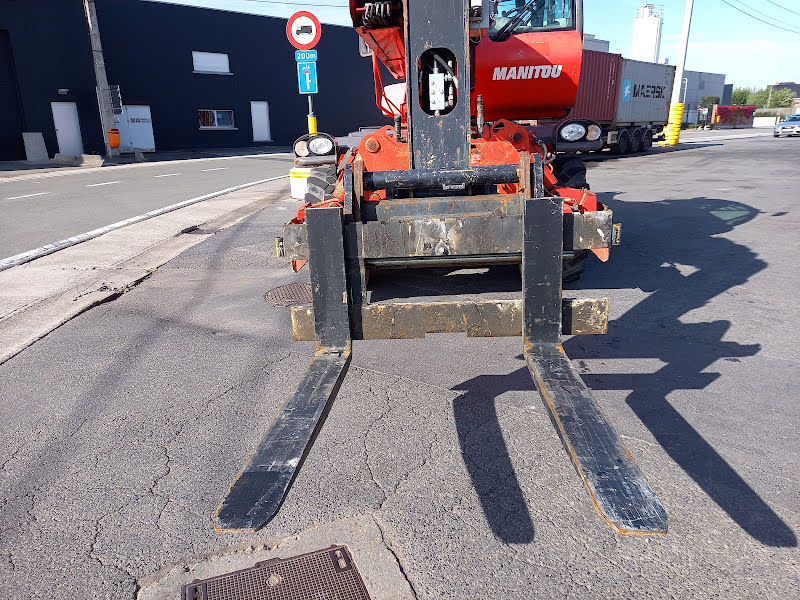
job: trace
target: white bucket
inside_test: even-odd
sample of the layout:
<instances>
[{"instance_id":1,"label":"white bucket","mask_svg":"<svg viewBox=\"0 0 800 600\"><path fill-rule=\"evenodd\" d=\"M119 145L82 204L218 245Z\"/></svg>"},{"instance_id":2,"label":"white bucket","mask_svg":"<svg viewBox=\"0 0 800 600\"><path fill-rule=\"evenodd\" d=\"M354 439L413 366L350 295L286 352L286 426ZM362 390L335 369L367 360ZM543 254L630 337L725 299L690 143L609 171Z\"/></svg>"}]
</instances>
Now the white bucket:
<instances>
[{"instance_id":1,"label":"white bucket","mask_svg":"<svg viewBox=\"0 0 800 600\"><path fill-rule=\"evenodd\" d=\"M307 191L307 180L311 172L310 168L295 167L290 170L290 190L292 198L302 200L304 199Z\"/></svg>"}]
</instances>

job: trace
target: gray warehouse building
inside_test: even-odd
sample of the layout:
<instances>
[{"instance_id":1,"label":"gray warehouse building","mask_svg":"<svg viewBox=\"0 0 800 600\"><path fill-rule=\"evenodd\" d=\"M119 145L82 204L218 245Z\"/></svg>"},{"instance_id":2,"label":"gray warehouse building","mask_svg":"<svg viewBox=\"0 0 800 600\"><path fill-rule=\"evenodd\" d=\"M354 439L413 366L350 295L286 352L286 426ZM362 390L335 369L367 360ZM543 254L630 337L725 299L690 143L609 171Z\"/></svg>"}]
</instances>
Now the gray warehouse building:
<instances>
[{"instance_id":1,"label":"gray warehouse building","mask_svg":"<svg viewBox=\"0 0 800 600\"><path fill-rule=\"evenodd\" d=\"M724 74L690 71L686 70L684 74L685 81L683 85L681 97L685 104L684 113L684 122L696 124L698 120L698 112L700 100L704 96L715 96L722 99L725 94L725 81L726 77Z\"/></svg>"}]
</instances>

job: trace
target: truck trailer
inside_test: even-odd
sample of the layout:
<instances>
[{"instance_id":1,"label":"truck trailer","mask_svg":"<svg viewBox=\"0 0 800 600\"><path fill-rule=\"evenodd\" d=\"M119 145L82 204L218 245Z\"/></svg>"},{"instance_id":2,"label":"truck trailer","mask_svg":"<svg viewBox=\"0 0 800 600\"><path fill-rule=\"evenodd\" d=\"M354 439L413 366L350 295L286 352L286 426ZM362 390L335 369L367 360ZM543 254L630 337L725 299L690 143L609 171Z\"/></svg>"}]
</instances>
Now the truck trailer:
<instances>
[{"instance_id":1,"label":"truck trailer","mask_svg":"<svg viewBox=\"0 0 800 600\"><path fill-rule=\"evenodd\" d=\"M557 152L589 151L610 148L613 153L624 154L649 151L654 141L660 139L668 119L670 100L675 73L675 66L627 59L618 54L588 50L584 50L576 102L568 118L563 120L540 120L535 128L536 135L554 146ZM592 146L583 142L568 142L560 133L565 125L577 121L593 122L601 127L602 147Z\"/></svg>"}]
</instances>

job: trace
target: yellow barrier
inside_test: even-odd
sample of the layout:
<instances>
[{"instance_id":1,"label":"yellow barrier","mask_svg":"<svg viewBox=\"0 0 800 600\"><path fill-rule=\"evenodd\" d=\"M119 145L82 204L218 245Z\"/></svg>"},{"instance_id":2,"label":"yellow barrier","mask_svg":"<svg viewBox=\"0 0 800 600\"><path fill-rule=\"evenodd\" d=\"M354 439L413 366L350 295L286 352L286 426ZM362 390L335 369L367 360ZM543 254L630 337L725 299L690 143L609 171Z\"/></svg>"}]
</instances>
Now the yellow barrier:
<instances>
[{"instance_id":1,"label":"yellow barrier","mask_svg":"<svg viewBox=\"0 0 800 600\"><path fill-rule=\"evenodd\" d=\"M661 143L662 146L673 146L678 144L679 140L684 109L684 103L672 103L670 106L668 123L664 129L664 133L665 139Z\"/></svg>"}]
</instances>

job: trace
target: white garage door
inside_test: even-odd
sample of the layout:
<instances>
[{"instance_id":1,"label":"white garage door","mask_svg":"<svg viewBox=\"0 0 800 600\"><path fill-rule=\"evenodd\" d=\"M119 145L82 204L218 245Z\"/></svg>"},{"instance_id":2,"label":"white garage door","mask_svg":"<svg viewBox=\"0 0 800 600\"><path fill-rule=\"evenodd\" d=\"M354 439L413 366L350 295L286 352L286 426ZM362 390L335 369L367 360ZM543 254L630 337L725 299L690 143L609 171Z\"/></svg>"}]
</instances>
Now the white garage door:
<instances>
[{"instance_id":1,"label":"white garage door","mask_svg":"<svg viewBox=\"0 0 800 600\"><path fill-rule=\"evenodd\" d=\"M120 140L120 152L146 151L150 152L155 151L154 135L150 107L149 105L125 105L119 118Z\"/></svg>"},{"instance_id":2,"label":"white garage door","mask_svg":"<svg viewBox=\"0 0 800 600\"><path fill-rule=\"evenodd\" d=\"M59 150L60 153L71 156L78 156L83 154L82 138L81 133L76 103L72 102L51 102L51 106Z\"/></svg>"},{"instance_id":3,"label":"white garage door","mask_svg":"<svg viewBox=\"0 0 800 600\"><path fill-rule=\"evenodd\" d=\"M253 133L253 141L272 141L271 134L268 102L264 101L251 101L251 110Z\"/></svg>"}]
</instances>

